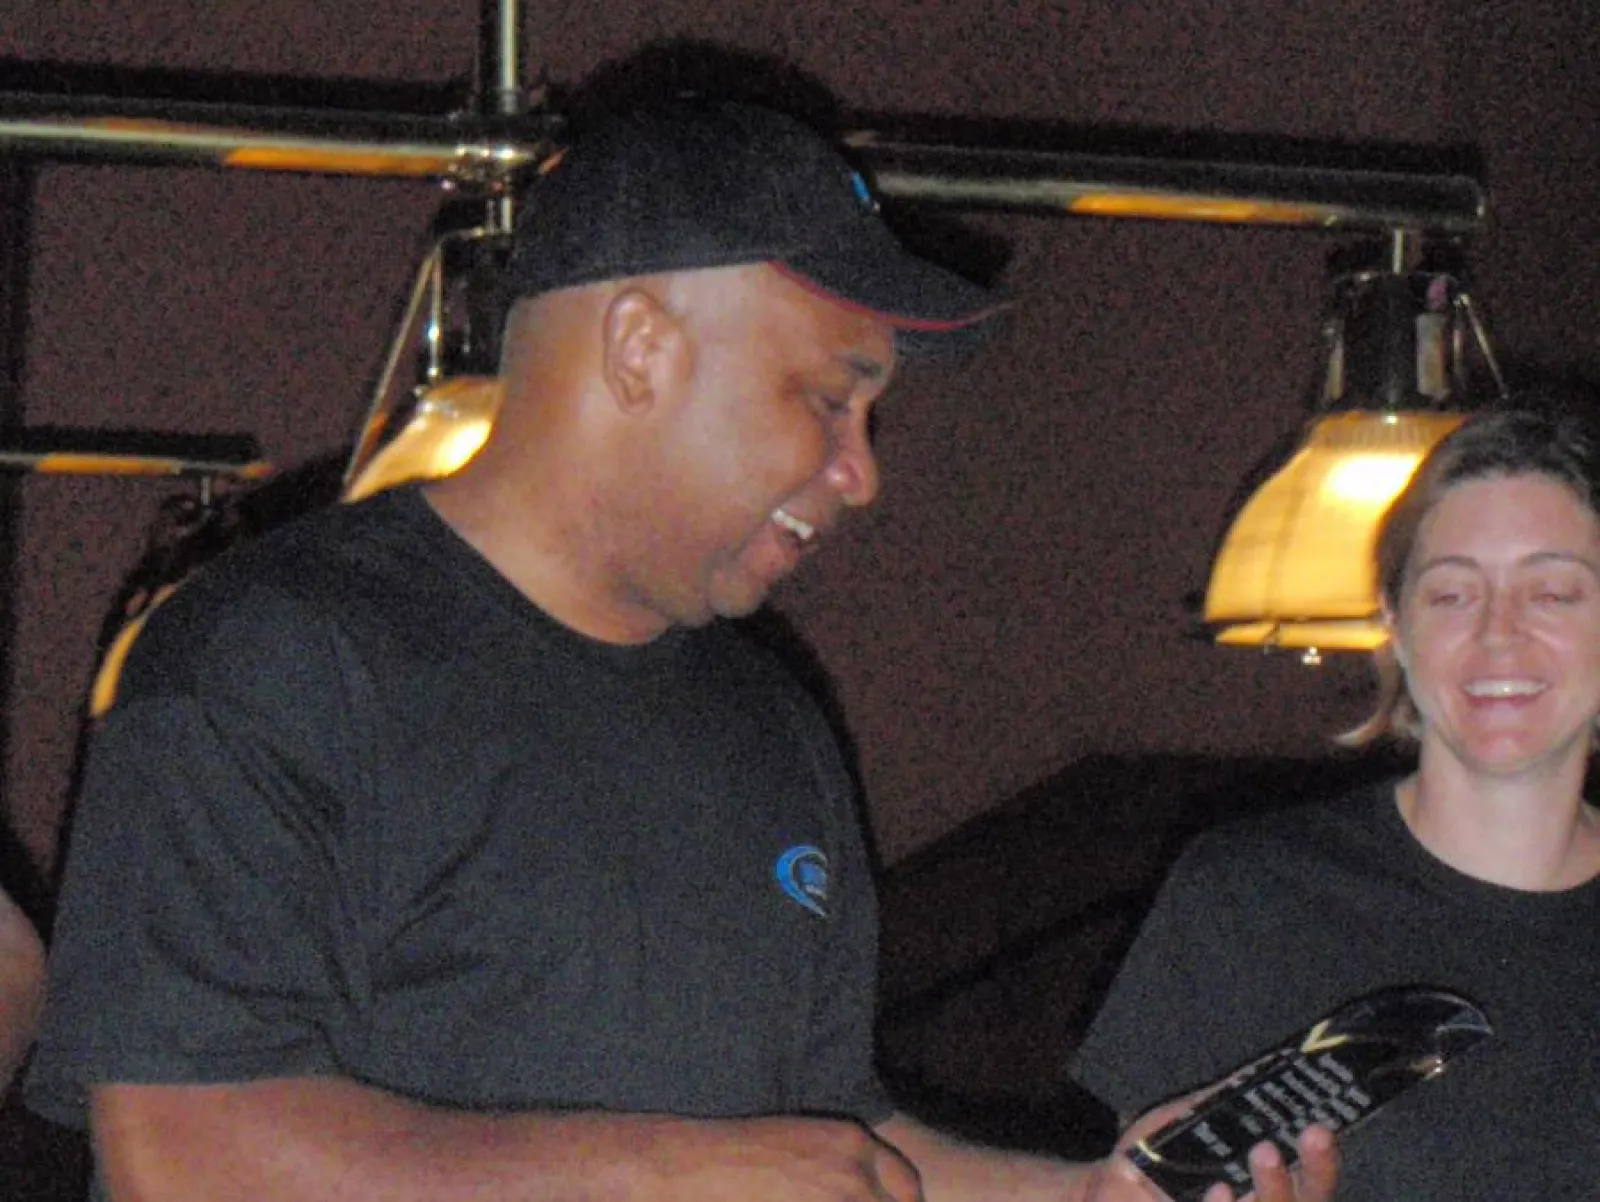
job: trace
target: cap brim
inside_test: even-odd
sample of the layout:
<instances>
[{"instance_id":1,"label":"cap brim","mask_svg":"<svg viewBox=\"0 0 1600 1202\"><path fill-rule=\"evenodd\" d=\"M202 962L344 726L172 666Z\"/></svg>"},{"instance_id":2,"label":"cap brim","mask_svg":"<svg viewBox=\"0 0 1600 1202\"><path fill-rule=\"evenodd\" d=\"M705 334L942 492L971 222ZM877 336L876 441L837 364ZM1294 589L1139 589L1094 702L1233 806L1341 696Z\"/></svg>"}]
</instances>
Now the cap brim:
<instances>
[{"instance_id":1,"label":"cap brim","mask_svg":"<svg viewBox=\"0 0 1600 1202\"><path fill-rule=\"evenodd\" d=\"M774 265L798 283L838 303L879 318L896 331L897 340L918 351L962 348L982 336L991 320L1010 306L1009 299L911 253L886 231L883 237L852 238L850 246L788 255Z\"/></svg>"}]
</instances>

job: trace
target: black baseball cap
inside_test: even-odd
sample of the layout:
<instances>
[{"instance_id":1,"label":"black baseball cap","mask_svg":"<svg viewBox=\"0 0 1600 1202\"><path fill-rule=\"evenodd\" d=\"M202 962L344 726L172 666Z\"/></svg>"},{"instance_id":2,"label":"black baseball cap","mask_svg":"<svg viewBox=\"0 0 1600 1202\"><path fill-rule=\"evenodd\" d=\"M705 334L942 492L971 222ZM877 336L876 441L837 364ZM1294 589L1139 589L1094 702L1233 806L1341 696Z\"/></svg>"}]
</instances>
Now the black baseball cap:
<instances>
[{"instance_id":1,"label":"black baseball cap","mask_svg":"<svg viewBox=\"0 0 1600 1202\"><path fill-rule=\"evenodd\" d=\"M914 348L949 344L1007 306L1003 297L907 250L886 224L867 181L828 140L794 118L751 104L690 99L609 116L577 132L523 192L505 281L510 297L523 297L604 280L766 261L823 296L881 318Z\"/></svg>"}]
</instances>

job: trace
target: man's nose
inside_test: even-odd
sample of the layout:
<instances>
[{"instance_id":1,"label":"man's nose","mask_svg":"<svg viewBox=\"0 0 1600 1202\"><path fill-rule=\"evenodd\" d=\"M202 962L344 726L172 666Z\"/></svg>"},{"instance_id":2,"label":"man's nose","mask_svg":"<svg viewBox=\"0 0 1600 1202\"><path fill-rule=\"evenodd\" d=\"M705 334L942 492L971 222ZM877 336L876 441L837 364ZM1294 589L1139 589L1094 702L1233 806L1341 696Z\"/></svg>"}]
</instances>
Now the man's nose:
<instances>
[{"instance_id":1,"label":"man's nose","mask_svg":"<svg viewBox=\"0 0 1600 1202\"><path fill-rule=\"evenodd\" d=\"M848 506L861 507L871 504L878 494L880 484L878 463L868 431L863 427L854 429L837 448L828 468L830 482Z\"/></svg>"}]
</instances>

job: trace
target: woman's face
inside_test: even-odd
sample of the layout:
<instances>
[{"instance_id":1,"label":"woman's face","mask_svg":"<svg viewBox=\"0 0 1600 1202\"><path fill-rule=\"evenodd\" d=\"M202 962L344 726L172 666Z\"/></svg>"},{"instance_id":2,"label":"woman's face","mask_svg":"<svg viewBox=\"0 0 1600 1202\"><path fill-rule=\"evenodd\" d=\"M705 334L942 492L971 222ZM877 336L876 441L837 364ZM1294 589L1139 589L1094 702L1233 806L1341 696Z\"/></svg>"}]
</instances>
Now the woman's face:
<instances>
[{"instance_id":1,"label":"woman's face","mask_svg":"<svg viewBox=\"0 0 1600 1202\"><path fill-rule=\"evenodd\" d=\"M1527 474L1463 482L1450 488L1425 516L1419 528L1397 612L1387 615L1412 698L1422 719L1424 748L1445 752L1470 771L1504 778L1555 770L1587 757L1594 719L1600 711L1600 522L1569 487L1549 475Z\"/></svg>"}]
</instances>

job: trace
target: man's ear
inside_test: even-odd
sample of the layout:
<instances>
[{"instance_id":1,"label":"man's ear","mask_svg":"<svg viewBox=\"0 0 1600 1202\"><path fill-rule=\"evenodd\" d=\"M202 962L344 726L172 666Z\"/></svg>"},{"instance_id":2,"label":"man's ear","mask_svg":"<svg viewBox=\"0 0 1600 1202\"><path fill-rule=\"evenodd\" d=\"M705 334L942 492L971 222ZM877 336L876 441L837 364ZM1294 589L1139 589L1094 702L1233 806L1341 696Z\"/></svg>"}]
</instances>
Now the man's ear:
<instances>
[{"instance_id":1,"label":"man's ear","mask_svg":"<svg viewBox=\"0 0 1600 1202\"><path fill-rule=\"evenodd\" d=\"M685 347L684 331L678 318L647 290L631 286L617 294L606 307L602 327L602 374L611 395L624 412L639 413L659 403L674 382Z\"/></svg>"}]
</instances>

